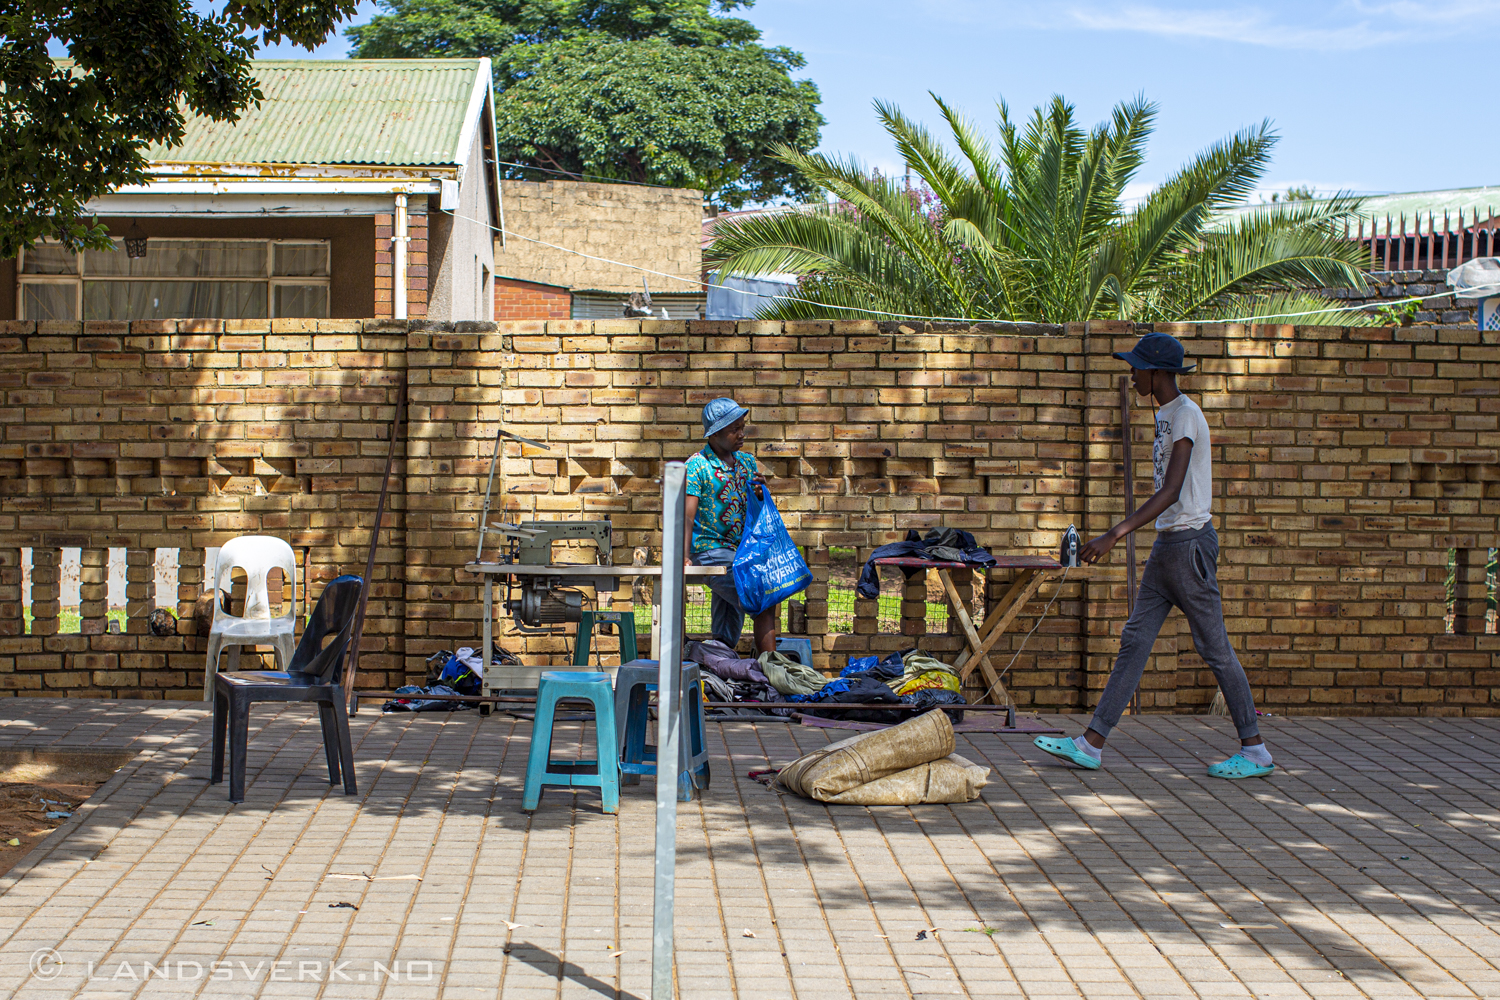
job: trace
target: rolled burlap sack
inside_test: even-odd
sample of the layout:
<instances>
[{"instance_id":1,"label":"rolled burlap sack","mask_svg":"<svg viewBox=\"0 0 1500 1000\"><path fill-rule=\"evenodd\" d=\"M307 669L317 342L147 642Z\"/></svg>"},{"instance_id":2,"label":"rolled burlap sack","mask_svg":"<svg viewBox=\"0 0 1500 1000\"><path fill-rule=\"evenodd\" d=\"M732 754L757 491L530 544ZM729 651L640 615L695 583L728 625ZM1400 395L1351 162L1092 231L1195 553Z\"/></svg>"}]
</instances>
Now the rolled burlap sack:
<instances>
[{"instance_id":1,"label":"rolled burlap sack","mask_svg":"<svg viewBox=\"0 0 1500 1000\"><path fill-rule=\"evenodd\" d=\"M890 728L860 734L801 757L782 768L776 780L777 786L820 801L830 801L849 790L906 770L943 759L953 753L955 745L952 725L944 711L934 710Z\"/></svg>"},{"instance_id":2,"label":"rolled burlap sack","mask_svg":"<svg viewBox=\"0 0 1500 1000\"><path fill-rule=\"evenodd\" d=\"M978 797L987 780L989 769L978 766L955 753L943 759L913 767L855 787L824 801L830 804L875 805L908 805L968 802Z\"/></svg>"}]
</instances>

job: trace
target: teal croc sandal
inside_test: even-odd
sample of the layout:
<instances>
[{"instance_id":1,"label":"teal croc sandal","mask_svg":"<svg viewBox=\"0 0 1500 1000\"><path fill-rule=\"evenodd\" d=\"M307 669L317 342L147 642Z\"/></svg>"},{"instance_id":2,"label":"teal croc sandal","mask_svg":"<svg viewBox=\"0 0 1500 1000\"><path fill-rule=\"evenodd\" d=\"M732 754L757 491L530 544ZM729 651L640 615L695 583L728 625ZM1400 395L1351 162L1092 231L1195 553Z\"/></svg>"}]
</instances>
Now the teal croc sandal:
<instances>
[{"instance_id":1,"label":"teal croc sandal","mask_svg":"<svg viewBox=\"0 0 1500 1000\"><path fill-rule=\"evenodd\" d=\"M1086 769L1095 770L1101 768L1101 761L1092 757L1079 749L1071 738L1039 737L1034 740L1034 745L1050 754Z\"/></svg>"},{"instance_id":2,"label":"teal croc sandal","mask_svg":"<svg viewBox=\"0 0 1500 1000\"><path fill-rule=\"evenodd\" d=\"M1228 759L1208 767L1207 772L1208 776L1235 780L1269 775L1276 769L1274 764L1266 766L1256 764L1241 754L1237 753Z\"/></svg>"}]
</instances>

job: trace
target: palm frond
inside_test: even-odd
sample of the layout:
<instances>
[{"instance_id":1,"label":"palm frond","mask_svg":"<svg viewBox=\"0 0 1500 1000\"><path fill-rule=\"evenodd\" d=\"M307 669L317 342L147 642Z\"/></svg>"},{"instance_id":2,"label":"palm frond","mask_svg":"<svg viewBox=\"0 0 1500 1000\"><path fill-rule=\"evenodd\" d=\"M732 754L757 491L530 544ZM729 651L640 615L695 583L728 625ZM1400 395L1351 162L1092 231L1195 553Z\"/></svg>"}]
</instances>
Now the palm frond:
<instances>
[{"instance_id":1,"label":"palm frond","mask_svg":"<svg viewBox=\"0 0 1500 1000\"><path fill-rule=\"evenodd\" d=\"M1205 322L1237 322L1249 324L1263 324L1309 326L1384 326L1384 320L1371 311L1348 308L1348 304L1306 291L1284 291L1249 295L1235 295L1227 296L1185 318Z\"/></svg>"},{"instance_id":2,"label":"palm frond","mask_svg":"<svg viewBox=\"0 0 1500 1000\"><path fill-rule=\"evenodd\" d=\"M905 163L924 180L944 204L954 200L960 188L968 182L958 165L924 126L908 118L896 106L877 100L874 106L887 132L893 139Z\"/></svg>"},{"instance_id":3,"label":"palm frond","mask_svg":"<svg viewBox=\"0 0 1500 1000\"><path fill-rule=\"evenodd\" d=\"M1000 101L997 141L988 140L955 108L933 94L958 155L926 127L887 102L874 107L905 162L937 197L942 211L932 214L894 179L870 174L857 161L781 148L777 154L812 183L841 199L842 208L745 218L721 225L703 258L707 265L738 273L793 272L806 276L795 301L769 303L763 314L771 318L896 314L1060 322L1106 317L1145 321L1306 313L1308 322L1372 323L1363 313L1340 313L1319 289L1363 287L1365 250L1342 235L1359 202L1342 195L1326 201L1271 205L1226 218L1263 176L1277 138L1268 121L1242 130L1203 150L1128 212L1122 205L1124 191L1141 166L1159 109L1141 96L1117 104L1106 121L1087 130L1078 123L1074 107L1058 95L1020 120Z\"/></svg>"},{"instance_id":4,"label":"palm frond","mask_svg":"<svg viewBox=\"0 0 1500 1000\"><path fill-rule=\"evenodd\" d=\"M1223 299L1295 290L1333 288L1364 288L1367 282L1360 266L1367 254L1358 242L1343 239L1335 224L1358 206L1352 201L1348 210L1270 205L1237 219L1223 231L1204 234L1201 250L1180 256L1174 286L1177 290L1175 306L1189 316Z\"/></svg>"}]
</instances>

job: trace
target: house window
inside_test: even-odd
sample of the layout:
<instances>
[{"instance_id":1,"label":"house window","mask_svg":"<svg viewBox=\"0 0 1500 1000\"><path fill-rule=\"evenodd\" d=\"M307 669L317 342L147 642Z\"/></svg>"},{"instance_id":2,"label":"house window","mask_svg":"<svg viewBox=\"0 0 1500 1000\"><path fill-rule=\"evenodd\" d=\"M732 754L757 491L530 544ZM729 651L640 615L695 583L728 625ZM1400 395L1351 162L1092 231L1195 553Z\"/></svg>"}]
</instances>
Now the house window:
<instances>
[{"instance_id":1,"label":"house window","mask_svg":"<svg viewBox=\"0 0 1500 1000\"><path fill-rule=\"evenodd\" d=\"M77 256L52 243L21 251L18 268L20 318L30 320L80 320L327 318L329 305L330 250L328 241L270 240L189 240L152 238L143 258L129 258L120 240L114 241L114 251L88 250Z\"/></svg>"}]
</instances>

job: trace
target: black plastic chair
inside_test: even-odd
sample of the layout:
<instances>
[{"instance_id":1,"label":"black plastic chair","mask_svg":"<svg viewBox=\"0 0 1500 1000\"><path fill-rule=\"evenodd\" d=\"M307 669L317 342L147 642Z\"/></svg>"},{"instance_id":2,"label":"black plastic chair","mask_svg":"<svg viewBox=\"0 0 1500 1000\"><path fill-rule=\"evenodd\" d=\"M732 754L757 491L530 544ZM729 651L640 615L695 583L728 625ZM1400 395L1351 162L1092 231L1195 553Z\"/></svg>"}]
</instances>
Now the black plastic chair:
<instances>
[{"instance_id":1,"label":"black plastic chair","mask_svg":"<svg viewBox=\"0 0 1500 1000\"><path fill-rule=\"evenodd\" d=\"M324 589L286 671L238 671L217 673L214 678L213 741L210 783L220 783L223 778L224 753L227 735L230 761L230 802L239 803L244 800L249 708L255 702L317 702L330 784L338 784L342 772L345 794L356 795L355 776L342 681L343 667L364 582L359 576L345 575L332 580Z\"/></svg>"}]
</instances>

